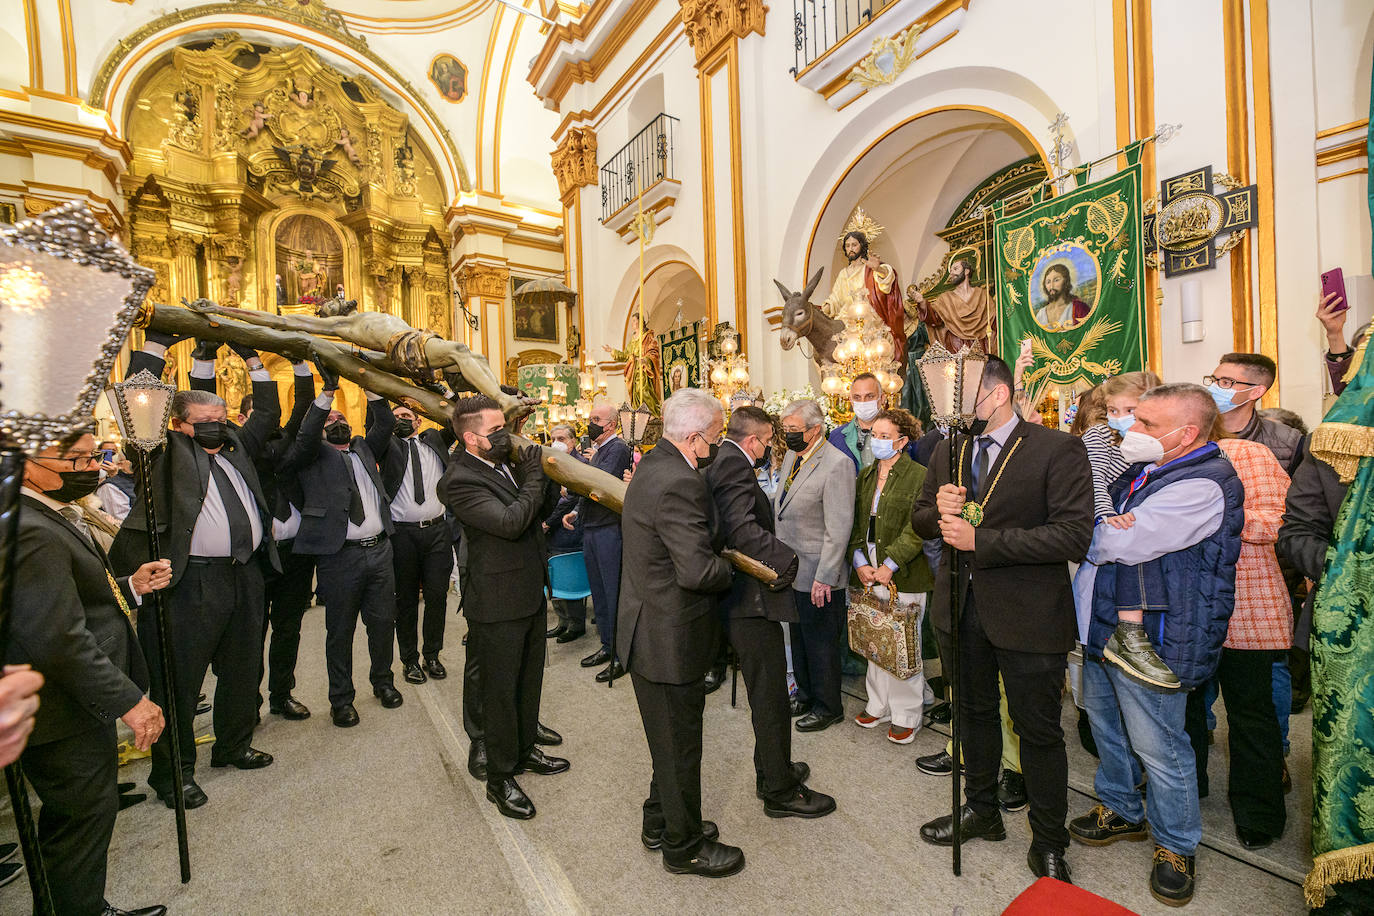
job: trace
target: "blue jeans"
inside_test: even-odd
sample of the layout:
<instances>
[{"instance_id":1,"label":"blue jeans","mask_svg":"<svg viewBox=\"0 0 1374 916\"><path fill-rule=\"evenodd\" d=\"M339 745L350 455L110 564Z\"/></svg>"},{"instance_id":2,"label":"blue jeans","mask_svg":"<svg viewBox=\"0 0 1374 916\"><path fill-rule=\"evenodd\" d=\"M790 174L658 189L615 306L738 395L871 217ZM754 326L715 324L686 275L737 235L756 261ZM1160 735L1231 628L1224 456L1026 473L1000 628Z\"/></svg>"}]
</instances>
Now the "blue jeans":
<instances>
[{"instance_id":1,"label":"blue jeans","mask_svg":"<svg viewBox=\"0 0 1374 916\"><path fill-rule=\"evenodd\" d=\"M1084 662L1082 698L1101 757L1094 787L1103 804L1133 824L1148 819L1155 843L1179 855L1194 855L1202 833L1194 754L1185 729L1187 691L1164 691L1145 686L1099 658L1087 657ZM1137 754L1150 780L1144 804L1139 789L1141 770Z\"/></svg>"},{"instance_id":2,"label":"blue jeans","mask_svg":"<svg viewBox=\"0 0 1374 916\"><path fill-rule=\"evenodd\" d=\"M1281 735L1284 755L1288 754L1290 749L1289 736L1289 721L1292 703L1292 680L1286 656L1273 663L1272 676L1272 695Z\"/></svg>"}]
</instances>

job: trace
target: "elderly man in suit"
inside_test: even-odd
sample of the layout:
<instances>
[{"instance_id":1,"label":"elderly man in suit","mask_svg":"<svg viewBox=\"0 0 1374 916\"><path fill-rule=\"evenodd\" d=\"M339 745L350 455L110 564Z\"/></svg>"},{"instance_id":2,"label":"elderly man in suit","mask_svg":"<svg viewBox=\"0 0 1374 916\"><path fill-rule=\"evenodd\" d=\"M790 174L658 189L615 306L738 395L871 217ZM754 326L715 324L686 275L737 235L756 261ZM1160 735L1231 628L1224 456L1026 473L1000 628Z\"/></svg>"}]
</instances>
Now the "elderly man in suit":
<instances>
[{"instance_id":1,"label":"elderly man in suit","mask_svg":"<svg viewBox=\"0 0 1374 916\"><path fill-rule=\"evenodd\" d=\"M1077 630L1068 563L1083 559L1093 535L1092 479L1086 451L1081 439L1019 419L1012 408L1013 374L1005 362L991 356L984 370L975 408L976 434L955 439L956 469L951 475L949 448L937 447L921 494L913 509L912 528L923 538L942 538L945 545L935 587L932 622L948 659L951 628L950 564L957 550L961 613L956 704L965 738L966 802L960 813L962 838L1006 839L997 796L997 773L1002 751L998 677L1004 681L1009 711L1019 737L1033 839L1027 862L1034 874L1069 881L1070 871L1064 855L1067 844L1067 759L1060 719L1067 653L1073 648ZM954 819L947 814L921 827L922 840L938 845L952 844Z\"/></svg>"},{"instance_id":2,"label":"elderly man in suit","mask_svg":"<svg viewBox=\"0 0 1374 916\"><path fill-rule=\"evenodd\" d=\"M130 577L115 579L107 557L93 538L74 502L97 487L99 457L91 431L79 430L25 462L7 662L31 665L45 676L39 697L41 704L23 761L26 775L40 798L39 837L57 914L120 914L104 900L108 850L118 810L116 719L132 728L135 746L146 751L164 727L163 711L147 697L148 671L128 615L149 591L166 587L173 577L171 563L162 559L142 563ZM156 906L132 911L140 916L162 916L166 907Z\"/></svg>"},{"instance_id":3,"label":"elderly man in suit","mask_svg":"<svg viewBox=\"0 0 1374 916\"><path fill-rule=\"evenodd\" d=\"M514 778L518 773L555 774L569 770L569 761L546 755L539 746L538 718L545 655L546 587L547 580L542 522L555 505L559 488L542 473L540 448L531 445L515 454L500 406L485 394L457 399L452 426L464 449L452 459L439 486L443 499L462 529L467 546L467 575L464 580L463 610L469 624L469 651L481 700L480 713L486 756L487 797L506 818L527 819L535 816L535 806Z\"/></svg>"},{"instance_id":4,"label":"elderly man in suit","mask_svg":"<svg viewBox=\"0 0 1374 916\"><path fill-rule=\"evenodd\" d=\"M799 717L795 727L804 732L824 730L844 717L841 695L841 640L845 625L845 589L848 579L847 547L854 510L856 481L854 467L848 456L826 440L823 413L814 400L802 399L787 404L780 416L788 449L774 499L778 538L796 550L799 565L792 592L797 616L790 626L793 667L799 693L790 712Z\"/></svg>"},{"instance_id":5,"label":"elderly man in suit","mask_svg":"<svg viewBox=\"0 0 1374 916\"><path fill-rule=\"evenodd\" d=\"M626 492L622 523L625 535L625 569L616 650L630 673L653 763L653 776L643 810L642 841L648 849L662 849L664 868L672 873L722 877L738 873L746 864L741 849L718 842L718 827L701 817L700 773L706 673L714 658L720 631L715 595L730 587L731 569L711 541L715 509L706 482L697 469L721 435L724 423L722 405L704 391L685 389L672 394L663 407L663 439L641 462Z\"/></svg>"}]
</instances>

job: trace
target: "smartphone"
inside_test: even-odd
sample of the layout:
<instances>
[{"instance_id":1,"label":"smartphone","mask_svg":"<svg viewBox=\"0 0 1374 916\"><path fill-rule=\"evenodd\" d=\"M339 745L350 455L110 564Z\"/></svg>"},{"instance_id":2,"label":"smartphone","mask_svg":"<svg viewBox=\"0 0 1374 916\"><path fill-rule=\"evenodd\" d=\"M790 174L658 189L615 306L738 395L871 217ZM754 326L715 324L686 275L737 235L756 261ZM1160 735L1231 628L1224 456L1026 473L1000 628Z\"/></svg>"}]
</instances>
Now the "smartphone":
<instances>
[{"instance_id":1,"label":"smartphone","mask_svg":"<svg viewBox=\"0 0 1374 916\"><path fill-rule=\"evenodd\" d=\"M112 462L115 454L115 451L111 449L101 450L101 459L102 463L108 463Z\"/></svg>"},{"instance_id":2,"label":"smartphone","mask_svg":"<svg viewBox=\"0 0 1374 916\"><path fill-rule=\"evenodd\" d=\"M1336 311L1345 311L1351 306L1346 293L1342 268L1336 268L1321 274L1321 296L1323 300L1333 293L1340 298L1332 308Z\"/></svg>"},{"instance_id":3,"label":"smartphone","mask_svg":"<svg viewBox=\"0 0 1374 916\"><path fill-rule=\"evenodd\" d=\"M590 448L593 444L592 439L588 436L584 435L579 440L578 447L579 451L584 451Z\"/></svg>"}]
</instances>

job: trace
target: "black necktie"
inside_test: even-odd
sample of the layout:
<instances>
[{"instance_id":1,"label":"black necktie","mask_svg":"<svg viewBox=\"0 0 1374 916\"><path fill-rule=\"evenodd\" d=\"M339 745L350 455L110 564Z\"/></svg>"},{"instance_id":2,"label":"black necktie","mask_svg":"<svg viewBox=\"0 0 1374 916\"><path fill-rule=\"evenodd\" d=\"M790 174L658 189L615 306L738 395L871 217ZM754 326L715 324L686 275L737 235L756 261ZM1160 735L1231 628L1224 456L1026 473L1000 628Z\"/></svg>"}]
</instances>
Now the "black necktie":
<instances>
[{"instance_id":1,"label":"black necktie","mask_svg":"<svg viewBox=\"0 0 1374 916\"><path fill-rule=\"evenodd\" d=\"M990 448L995 440L989 436L980 436L977 440L978 447L973 470L973 476L975 499L981 499L983 492L983 486L989 470L990 456Z\"/></svg>"},{"instance_id":2,"label":"black necktie","mask_svg":"<svg viewBox=\"0 0 1374 916\"><path fill-rule=\"evenodd\" d=\"M425 491L418 442L416 438L410 438L409 443L410 464L413 484L413 496L417 505L422 505L425 501Z\"/></svg>"},{"instance_id":3,"label":"black necktie","mask_svg":"<svg viewBox=\"0 0 1374 916\"><path fill-rule=\"evenodd\" d=\"M230 539L230 552L233 559L240 564L247 563L253 554L252 531L250 520L242 501L227 473L221 465L217 456L211 456L211 476L218 490L227 515Z\"/></svg>"},{"instance_id":4,"label":"black necktie","mask_svg":"<svg viewBox=\"0 0 1374 916\"><path fill-rule=\"evenodd\" d=\"M349 521L356 526L360 526L365 520L365 511L360 491L356 477L352 453L346 451L342 453L345 461L350 491L350 500L348 512Z\"/></svg>"}]
</instances>

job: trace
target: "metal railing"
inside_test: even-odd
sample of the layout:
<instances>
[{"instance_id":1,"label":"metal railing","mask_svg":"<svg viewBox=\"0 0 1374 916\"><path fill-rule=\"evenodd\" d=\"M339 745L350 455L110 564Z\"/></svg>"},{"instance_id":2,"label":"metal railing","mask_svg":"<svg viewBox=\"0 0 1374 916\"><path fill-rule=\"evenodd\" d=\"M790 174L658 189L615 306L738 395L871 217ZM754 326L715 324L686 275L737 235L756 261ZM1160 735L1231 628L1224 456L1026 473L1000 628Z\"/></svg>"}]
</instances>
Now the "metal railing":
<instances>
[{"instance_id":1,"label":"metal railing","mask_svg":"<svg viewBox=\"0 0 1374 916\"><path fill-rule=\"evenodd\" d=\"M674 178L675 131L679 120L661 113L652 120L607 162L599 169L603 221L635 199L638 194L660 180Z\"/></svg>"},{"instance_id":2,"label":"metal railing","mask_svg":"<svg viewBox=\"0 0 1374 916\"><path fill-rule=\"evenodd\" d=\"M794 31L795 65L791 72L795 76L850 34L860 29L896 0L794 0Z\"/></svg>"}]
</instances>

